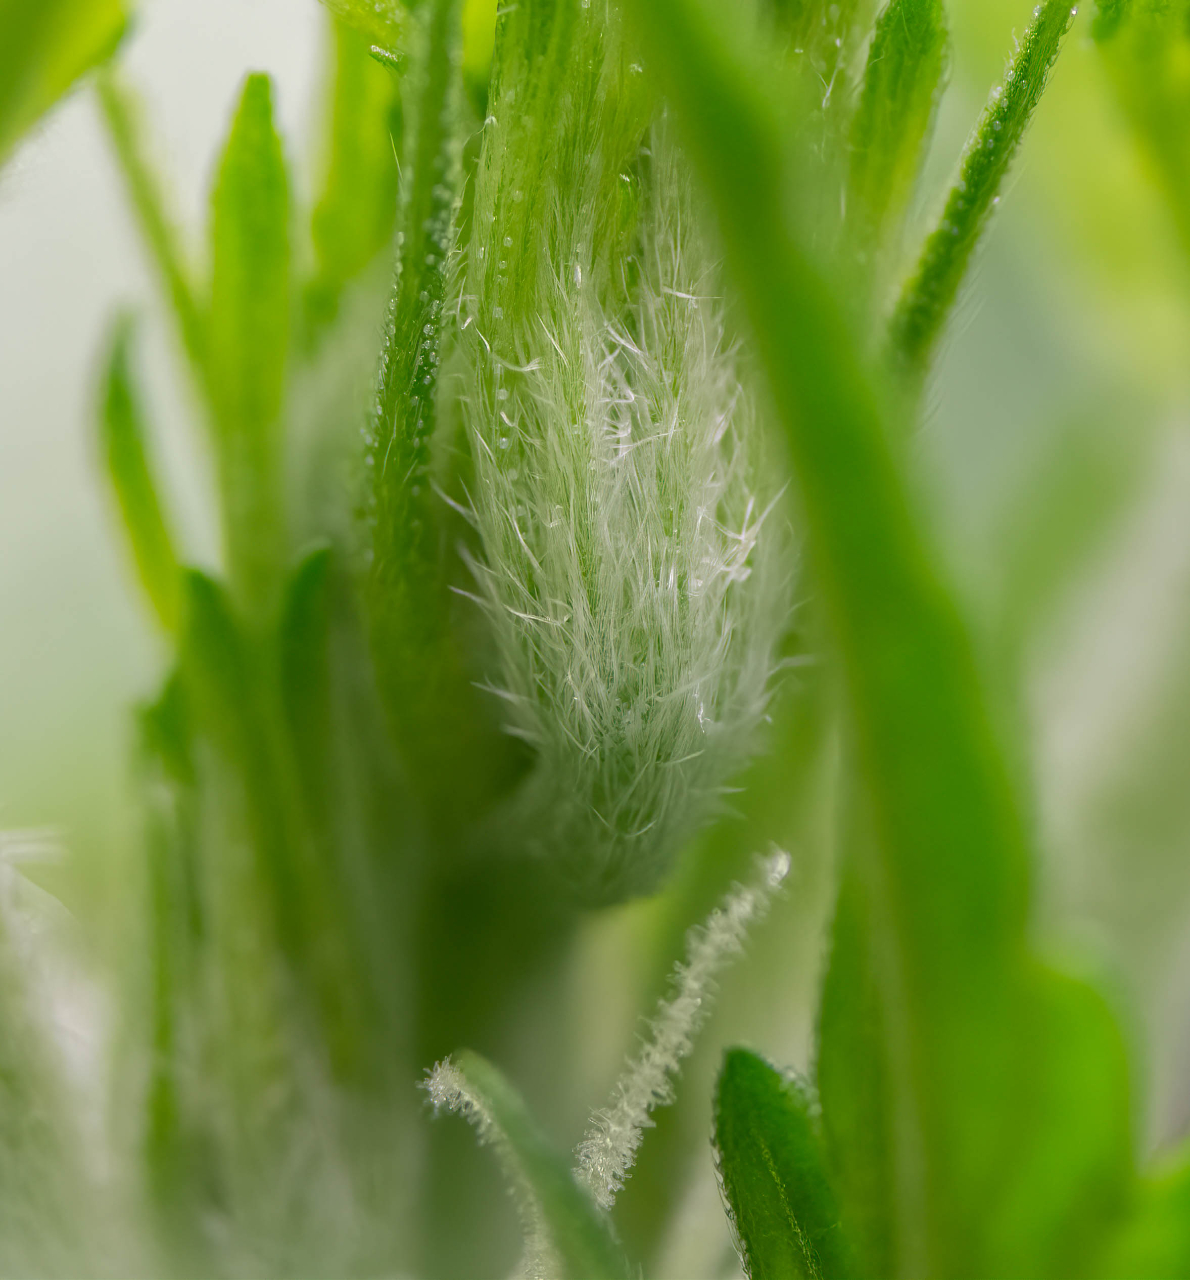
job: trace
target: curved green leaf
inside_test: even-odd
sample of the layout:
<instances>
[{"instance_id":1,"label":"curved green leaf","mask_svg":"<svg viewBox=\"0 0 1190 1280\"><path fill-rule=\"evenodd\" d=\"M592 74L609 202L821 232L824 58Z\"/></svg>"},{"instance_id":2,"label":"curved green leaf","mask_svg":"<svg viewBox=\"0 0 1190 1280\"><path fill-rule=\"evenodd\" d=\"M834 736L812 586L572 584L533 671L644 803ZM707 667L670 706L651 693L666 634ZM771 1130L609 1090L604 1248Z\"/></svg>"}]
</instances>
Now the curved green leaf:
<instances>
[{"instance_id":1,"label":"curved green leaf","mask_svg":"<svg viewBox=\"0 0 1190 1280\"><path fill-rule=\"evenodd\" d=\"M542 1249L551 1251L557 1258L534 1258L540 1265L559 1264L568 1280L627 1280L630 1272L605 1220L588 1194L575 1183L566 1159L541 1133L516 1090L495 1067L478 1055L465 1050L455 1062L440 1063L429 1076L426 1087L436 1108L445 1107L463 1113L476 1127L481 1141L492 1144L520 1203L530 1253Z\"/></svg>"},{"instance_id":2,"label":"curved green leaf","mask_svg":"<svg viewBox=\"0 0 1190 1280\"><path fill-rule=\"evenodd\" d=\"M0 165L5 161L16 140L62 97L81 76L113 53L127 27L128 12L123 0L0 0Z\"/></svg>"}]
</instances>

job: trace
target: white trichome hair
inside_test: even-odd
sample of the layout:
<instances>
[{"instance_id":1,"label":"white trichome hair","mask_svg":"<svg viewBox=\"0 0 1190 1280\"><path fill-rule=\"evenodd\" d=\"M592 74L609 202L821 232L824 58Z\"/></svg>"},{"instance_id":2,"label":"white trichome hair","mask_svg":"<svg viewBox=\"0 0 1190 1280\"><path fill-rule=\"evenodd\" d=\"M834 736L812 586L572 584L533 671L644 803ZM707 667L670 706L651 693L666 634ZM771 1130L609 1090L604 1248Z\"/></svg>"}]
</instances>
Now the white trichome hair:
<instances>
[{"instance_id":1,"label":"white trichome hair","mask_svg":"<svg viewBox=\"0 0 1190 1280\"><path fill-rule=\"evenodd\" d=\"M582 214L584 192L556 191L550 198L569 207L556 215L531 288L513 289L484 258L509 252L500 218L473 245L461 334L469 365L463 407L475 469L472 508L483 551L472 565L494 638L489 689L503 701L507 730L534 747L537 765L520 797L523 838L571 881L589 904L654 890L680 845L715 812L728 779L746 761L765 710L776 644L786 619L788 544L771 514L780 492L760 455L761 436L717 289L717 269L697 225L687 174L661 126L653 128L634 179L637 223L630 254L612 262L599 243L598 213ZM503 289L535 300L536 314L512 319L488 296Z\"/></svg>"},{"instance_id":2,"label":"white trichome hair","mask_svg":"<svg viewBox=\"0 0 1190 1280\"><path fill-rule=\"evenodd\" d=\"M748 886L736 886L703 924L688 931L686 961L675 966L671 993L660 1002L643 1046L616 1083L608 1106L595 1113L585 1136L577 1148L576 1180L588 1189L601 1208L609 1210L628 1177L646 1128L652 1127L651 1110L674 1101L672 1077L691 1050L697 1033L709 1015L718 976L731 959L742 952L749 928L765 915L773 895L788 873L791 858L780 850L759 861L757 876Z\"/></svg>"},{"instance_id":3,"label":"white trichome hair","mask_svg":"<svg viewBox=\"0 0 1190 1280\"><path fill-rule=\"evenodd\" d=\"M463 1116L474 1128L479 1142L492 1148L500 1163L516 1203L524 1238L524 1251L517 1275L527 1280L556 1280L564 1271L552 1242L540 1201L524 1173L503 1130L480 1093L473 1088L465 1073L448 1057L427 1071L423 1086L436 1113L445 1110Z\"/></svg>"}]
</instances>

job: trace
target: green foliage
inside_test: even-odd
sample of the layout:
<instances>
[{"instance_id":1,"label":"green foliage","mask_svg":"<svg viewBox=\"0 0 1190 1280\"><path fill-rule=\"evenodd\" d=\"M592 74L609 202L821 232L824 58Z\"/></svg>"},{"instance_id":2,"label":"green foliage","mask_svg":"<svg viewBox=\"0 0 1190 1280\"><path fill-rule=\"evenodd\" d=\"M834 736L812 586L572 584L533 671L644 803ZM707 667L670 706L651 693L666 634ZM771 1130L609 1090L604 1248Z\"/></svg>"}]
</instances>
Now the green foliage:
<instances>
[{"instance_id":1,"label":"green foliage","mask_svg":"<svg viewBox=\"0 0 1190 1280\"><path fill-rule=\"evenodd\" d=\"M284 549L284 510L278 487L278 436L290 339L290 272L288 179L281 144L273 125L270 86L266 76L249 76L223 154L212 199L212 269L209 326L209 374L223 509L224 533L232 576L246 600L265 598Z\"/></svg>"},{"instance_id":2,"label":"green foliage","mask_svg":"<svg viewBox=\"0 0 1190 1280\"><path fill-rule=\"evenodd\" d=\"M120 0L5 0L0 5L0 165L6 160L16 141L84 75L113 53L123 35L128 21L128 9Z\"/></svg>"},{"instance_id":3,"label":"green foliage","mask_svg":"<svg viewBox=\"0 0 1190 1280\"><path fill-rule=\"evenodd\" d=\"M799 1082L784 1078L754 1052L735 1048L726 1054L715 1097L715 1147L725 1196L750 1280L822 1280L854 1274L849 1250L840 1224L838 1205L824 1167L813 1096Z\"/></svg>"},{"instance_id":4,"label":"green foliage","mask_svg":"<svg viewBox=\"0 0 1190 1280\"><path fill-rule=\"evenodd\" d=\"M180 582L178 561L147 456L143 413L135 387L130 362L132 323L127 319L116 322L100 420L104 461L120 510L141 581L163 628L169 633L177 630L180 607Z\"/></svg>"},{"instance_id":5,"label":"green foliage","mask_svg":"<svg viewBox=\"0 0 1190 1280\"><path fill-rule=\"evenodd\" d=\"M1038 8L1006 72L1003 85L997 85L964 154L957 181L948 196L938 226L927 238L915 273L906 284L890 324L892 359L914 380L926 371L946 318L951 311L971 257L999 195L1000 187L1046 86L1048 76L1076 11L1064 0L1046 0Z\"/></svg>"},{"instance_id":6,"label":"green foliage","mask_svg":"<svg viewBox=\"0 0 1190 1280\"><path fill-rule=\"evenodd\" d=\"M1150 163L1167 198L1184 247L1190 247L1190 159L1187 124L1190 119L1190 78L1187 74L1187 60L1190 55L1190 12L1185 4L1137 0L1100 1L1094 29L1121 105L1141 140Z\"/></svg>"},{"instance_id":7,"label":"green foliage","mask_svg":"<svg viewBox=\"0 0 1190 1280\"><path fill-rule=\"evenodd\" d=\"M940 0L895 0L879 15L870 44L862 92L851 127L851 156L848 183L848 215L855 225L855 236L864 253L879 254L882 250L899 248L900 232L929 140L946 70L948 40L945 14Z\"/></svg>"},{"instance_id":8,"label":"green foliage","mask_svg":"<svg viewBox=\"0 0 1190 1280\"><path fill-rule=\"evenodd\" d=\"M576 1184L562 1156L553 1149L534 1124L522 1100L497 1069L476 1054L464 1052L456 1063L440 1063L429 1076L426 1087L435 1106L463 1112L475 1125L482 1140L494 1146L522 1200L530 1251L538 1248L546 1255L530 1258L529 1267L548 1266L547 1274L578 1280L626 1280L630 1273L603 1219L585 1192Z\"/></svg>"},{"instance_id":9,"label":"green foliage","mask_svg":"<svg viewBox=\"0 0 1190 1280\"><path fill-rule=\"evenodd\" d=\"M144 809L132 970L119 1020L119 1151L150 1230L145 1271L184 1275L478 1274L504 1264L487 1172L449 1126L424 1127L412 1082L430 1060L429 1100L466 1116L495 1151L523 1218L528 1275L620 1278L634 1274L614 1225L634 1157L707 1015L715 981L790 866L775 853L760 885L722 890L755 849L823 824L840 862L813 1052L813 1079L803 1084L744 1048L726 1053L712 1105L719 1175L749 1277L1180 1274L1187 1269L1186 1172L1137 1173L1131 1068L1115 1015L1094 987L1044 959L1036 936L1031 808L1010 768L977 647L904 446L924 379L1071 21L1069 6L1044 0L983 115L891 319L882 315L948 68L948 16L938 0L739 3L688 0L375 3L337 0L330 36L323 161L312 209L302 210L264 75L247 77L215 173L205 262L179 241L129 87L111 70L98 81L104 121L200 397L224 532L218 564L187 568L150 465L155 447L132 372L128 322L115 329L98 409L101 450L143 589L174 649L160 694L138 714L137 773ZM20 976L0 938L0 1164L27 1179L0 1175L0 1270L66 1272L84 1225L60 1226L77 1182ZM1123 491L1126 469L1082 431L1037 470L1043 492L1007 534L990 626L996 659L1011 670ZM596 929L635 929L665 961L717 898L607 1108L593 1113L571 1171L555 1136L576 1131L571 1069L598 1037L568 1006ZM1095 30L1117 89L1181 214L1183 13L1139 1L1103 5ZM0 150L111 43L116 10L0 7ZM682 1142L664 1145L645 1212L672 1208L691 1179ZM823 653L819 670L777 687L767 755L754 762L779 667ZM595 926L581 914L659 891L678 868L665 898ZM372 391L352 375L351 347L377 369ZM743 822L723 814L732 779L743 781ZM791 592L812 602L792 630ZM383 325L377 279L393 274ZM299 478L324 471L318 500ZM71 9L70 41L50 38Z\"/></svg>"}]
</instances>

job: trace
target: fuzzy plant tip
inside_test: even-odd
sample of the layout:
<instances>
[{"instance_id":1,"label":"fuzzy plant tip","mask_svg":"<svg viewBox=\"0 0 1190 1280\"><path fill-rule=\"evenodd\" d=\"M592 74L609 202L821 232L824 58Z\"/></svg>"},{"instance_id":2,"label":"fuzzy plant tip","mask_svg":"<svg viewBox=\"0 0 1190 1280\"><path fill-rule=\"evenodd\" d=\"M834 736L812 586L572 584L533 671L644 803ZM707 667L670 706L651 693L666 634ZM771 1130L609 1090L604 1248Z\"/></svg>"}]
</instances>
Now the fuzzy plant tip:
<instances>
[{"instance_id":1,"label":"fuzzy plant tip","mask_svg":"<svg viewBox=\"0 0 1190 1280\"><path fill-rule=\"evenodd\" d=\"M587 1188L601 1209L609 1210L628 1177L646 1129L652 1127L651 1110L674 1101L673 1077L693 1047L697 1034L709 1016L719 977L731 960L742 953L749 930L767 913L773 897L789 874L791 859L787 852L775 849L768 857L757 857L756 873L749 884L735 886L701 926L696 926L688 932L685 961L675 966L670 994L660 1002L641 1048L617 1082L608 1106L594 1115L586 1135L577 1148L576 1180Z\"/></svg>"}]
</instances>

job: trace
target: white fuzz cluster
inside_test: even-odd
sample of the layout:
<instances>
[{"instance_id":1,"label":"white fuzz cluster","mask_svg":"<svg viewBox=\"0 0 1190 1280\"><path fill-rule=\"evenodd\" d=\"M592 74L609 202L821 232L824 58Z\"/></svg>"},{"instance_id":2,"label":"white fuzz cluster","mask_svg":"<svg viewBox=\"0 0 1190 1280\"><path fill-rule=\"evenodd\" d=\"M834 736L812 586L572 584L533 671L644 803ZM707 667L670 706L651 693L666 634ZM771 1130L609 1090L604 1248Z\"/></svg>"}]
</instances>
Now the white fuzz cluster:
<instances>
[{"instance_id":1,"label":"white fuzz cluster","mask_svg":"<svg viewBox=\"0 0 1190 1280\"><path fill-rule=\"evenodd\" d=\"M569 224L574 241L539 270L535 291L540 313L515 325L477 297L463 297L463 334L473 366L465 406L475 470L473 510L484 553L474 569L495 638L491 690L505 702L508 730L534 747L539 764L522 797L536 851L564 868L589 902L613 900L655 888L677 846L712 813L725 782L746 758L765 707L775 645L785 614L784 551L771 513L779 486L764 482L753 405L741 383L712 264L694 224L687 181L670 148L654 135L649 180L642 185L639 231L632 261L607 264L592 247L594 220ZM608 286L611 273L636 276L626 291ZM492 282L491 271L476 271L475 286Z\"/></svg>"},{"instance_id":2,"label":"white fuzz cluster","mask_svg":"<svg viewBox=\"0 0 1190 1280\"><path fill-rule=\"evenodd\" d=\"M650 1035L615 1086L609 1107L596 1113L586 1135L577 1148L576 1179L589 1190L601 1208L610 1209L632 1166L645 1129L653 1125L649 1112L674 1100L672 1077L692 1048L695 1036L708 1015L717 977L728 962L742 951L749 927L765 915L773 894L789 873L790 857L782 850L760 861L757 878L749 886L737 886L702 926L688 933L686 962L675 967L672 994L661 1001L650 1026Z\"/></svg>"},{"instance_id":3,"label":"white fuzz cluster","mask_svg":"<svg viewBox=\"0 0 1190 1280\"><path fill-rule=\"evenodd\" d=\"M524 1234L524 1254L517 1274L527 1280L554 1280L562 1274L562 1268L552 1244L540 1203L531 1186L525 1178L503 1131L481 1096L471 1085L466 1076L451 1059L447 1058L437 1063L426 1074L423 1086L436 1113L443 1110L462 1115L474 1128L480 1143L492 1147L500 1161L506 1178L515 1198Z\"/></svg>"}]
</instances>

